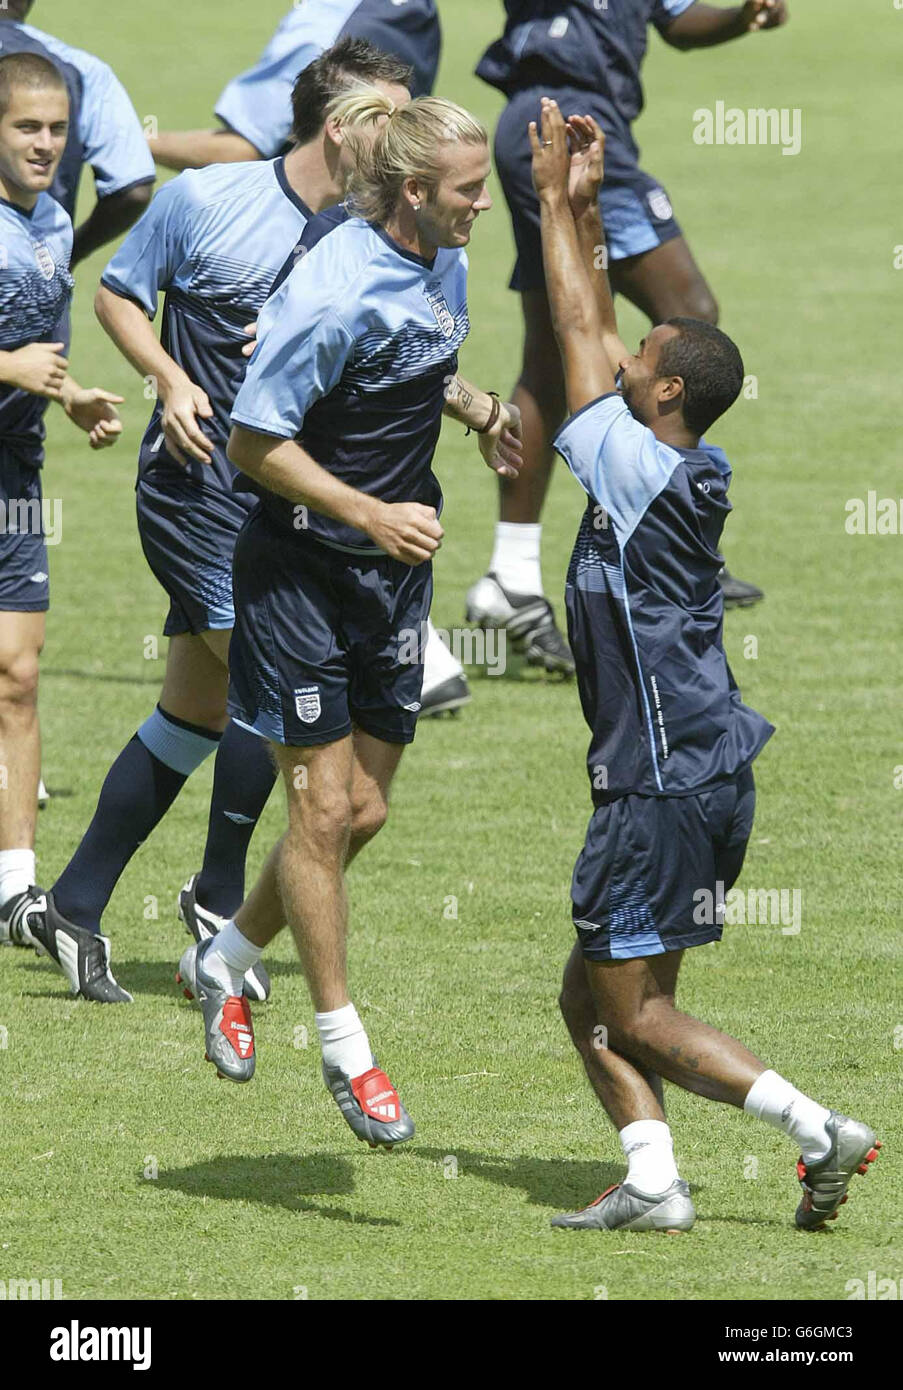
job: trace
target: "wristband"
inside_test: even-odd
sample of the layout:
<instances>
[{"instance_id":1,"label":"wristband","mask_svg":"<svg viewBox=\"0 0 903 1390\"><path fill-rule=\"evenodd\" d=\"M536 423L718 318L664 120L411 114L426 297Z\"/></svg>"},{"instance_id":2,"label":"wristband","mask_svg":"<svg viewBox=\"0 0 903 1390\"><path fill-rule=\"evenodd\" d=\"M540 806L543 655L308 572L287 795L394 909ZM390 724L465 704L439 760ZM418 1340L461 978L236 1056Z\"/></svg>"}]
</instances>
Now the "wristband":
<instances>
[{"instance_id":1,"label":"wristband","mask_svg":"<svg viewBox=\"0 0 903 1390\"><path fill-rule=\"evenodd\" d=\"M489 418L485 426L475 431L479 434L484 435L490 432L495 426L498 420L501 409L501 405L498 393L494 392L488 392L492 400L492 407ZM474 431L474 427L468 427L466 431L466 437L470 435Z\"/></svg>"}]
</instances>

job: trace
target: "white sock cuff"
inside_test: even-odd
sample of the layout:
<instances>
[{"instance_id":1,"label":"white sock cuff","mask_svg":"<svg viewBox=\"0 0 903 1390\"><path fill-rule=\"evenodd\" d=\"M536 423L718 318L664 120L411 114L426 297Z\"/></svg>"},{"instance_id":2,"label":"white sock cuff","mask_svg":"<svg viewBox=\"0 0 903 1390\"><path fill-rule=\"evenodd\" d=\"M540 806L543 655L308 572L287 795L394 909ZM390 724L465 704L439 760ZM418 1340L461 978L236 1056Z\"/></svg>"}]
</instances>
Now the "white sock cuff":
<instances>
[{"instance_id":1,"label":"white sock cuff","mask_svg":"<svg viewBox=\"0 0 903 1390\"><path fill-rule=\"evenodd\" d=\"M35 885L36 867L35 851L31 849L22 848L0 851L0 905Z\"/></svg>"},{"instance_id":2,"label":"white sock cuff","mask_svg":"<svg viewBox=\"0 0 903 1390\"><path fill-rule=\"evenodd\" d=\"M499 522L496 526L494 547L489 570L496 575L500 584L509 592L524 594L542 594L541 549L542 523L509 523Z\"/></svg>"},{"instance_id":3,"label":"white sock cuff","mask_svg":"<svg viewBox=\"0 0 903 1390\"><path fill-rule=\"evenodd\" d=\"M216 936L215 949L230 969L243 976L259 962L263 949L250 942L241 932L232 919Z\"/></svg>"},{"instance_id":4,"label":"white sock cuff","mask_svg":"<svg viewBox=\"0 0 903 1390\"><path fill-rule=\"evenodd\" d=\"M315 1021L321 1043L326 1044L341 1041L364 1029L353 1002L338 1009L321 1013L315 1013Z\"/></svg>"},{"instance_id":5,"label":"white sock cuff","mask_svg":"<svg viewBox=\"0 0 903 1390\"><path fill-rule=\"evenodd\" d=\"M796 1090L773 1070L769 1069L760 1074L750 1089L744 1101L743 1110L757 1118L761 1118L763 1110L774 1103L775 1093L782 1088L786 1088L788 1102L796 1094Z\"/></svg>"},{"instance_id":6,"label":"white sock cuff","mask_svg":"<svg viewBox=\"0 0 903 1390\"><path fill-rule=\"evenodd\" d=\"M666 1144L673 1149L673 1140L669 1126L666 1122L653 1120L641 1120L632 1122L619 1131L619 1136L625 1155L629 1156L631 1149L639 1145L653 1144L657 1145Z\"/></svg>"}]
</instances>

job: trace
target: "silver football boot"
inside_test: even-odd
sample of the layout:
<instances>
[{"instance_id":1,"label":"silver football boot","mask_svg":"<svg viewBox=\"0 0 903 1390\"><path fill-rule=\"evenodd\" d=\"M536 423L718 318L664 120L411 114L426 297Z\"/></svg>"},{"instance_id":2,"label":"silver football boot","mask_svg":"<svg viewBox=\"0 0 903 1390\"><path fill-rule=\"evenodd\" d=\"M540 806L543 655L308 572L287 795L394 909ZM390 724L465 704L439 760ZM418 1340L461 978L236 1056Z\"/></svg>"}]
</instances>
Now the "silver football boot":
<instances>
[{"instance_id":1,"label":"silver football boot","mask_svg":"<svg viewBox=\"0 0 903 1390\"><path fill-rule=\"evenodd\" d=\"M636 1191L626 1181L611 1187L584 1210L552 1218L551 1225L558 1228L652 1231L675 1233L690 1231L695 1221L696 1214L687 1182L677 1178L663 1193L651 1195Z\"/></svg>"}]
</instances>

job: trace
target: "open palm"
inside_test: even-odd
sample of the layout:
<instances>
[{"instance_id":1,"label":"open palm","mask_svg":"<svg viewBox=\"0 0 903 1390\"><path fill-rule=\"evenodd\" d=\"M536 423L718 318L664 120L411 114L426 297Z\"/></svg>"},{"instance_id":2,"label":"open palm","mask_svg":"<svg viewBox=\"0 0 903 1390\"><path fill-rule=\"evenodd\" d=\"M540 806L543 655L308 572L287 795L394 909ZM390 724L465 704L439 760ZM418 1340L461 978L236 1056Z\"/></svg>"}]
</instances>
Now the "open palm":
<instances>
[{"instance_id":1,"label":"open palm","mask_svg":"<svg viewBox=\"0 0 903 1390\"><path fill-rule=\"evenodd\" d=\"M587 116L572 116L567 123L571 151L568 187L569 203L575 219L579 219L597 201L604 174L604 152L605 136L596 121Z\"/></svg>"}]
</instances>

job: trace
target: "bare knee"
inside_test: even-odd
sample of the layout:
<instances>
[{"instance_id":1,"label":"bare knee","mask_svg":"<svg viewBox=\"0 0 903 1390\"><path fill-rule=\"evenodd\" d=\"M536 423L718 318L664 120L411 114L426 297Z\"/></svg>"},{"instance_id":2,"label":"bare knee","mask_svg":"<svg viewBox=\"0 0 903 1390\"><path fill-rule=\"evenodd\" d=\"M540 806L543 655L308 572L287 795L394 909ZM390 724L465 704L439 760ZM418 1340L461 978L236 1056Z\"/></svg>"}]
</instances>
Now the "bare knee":
<instances>
[{"instance_id":1,"label":"bare knee","mask_svg":"<svg viewBox=\"0 0 903 1390\"><path fill-rule=\"evenodd\" d=\"M351 825L351 838L358 845L368 842L374 838L385 825L388 817L388 805L384 798L375 795L353 807Z\"/></svg>"},{"instance_id":2,"label":"bare knee","mask_svg":"<svg viewBox=\"0 0 903 1390\"><path fill-rule=\"evenodd\" d=\"M335 795L326 800L312 798L309 791L302 791L290 815L290 837L296 841L303 841L305 851L323 859L341 859L346 851L351 831L352 813L350 797Z\"/></svg>"},{"instance_id":3,"label":"bare knee","mask_svg":"<svg viewBox=\"0 0 903 1390\"><path fill-rule=\"evenodd\" d=\"M720 312L719 304L705 281L700 280L694 283L687 289L682 297L683 305L676 313L680 316L684 316L707 322L713 325L717 325Z\"/></svg>"},{"instance_id":4,"label":"bare knee","mask_svg":"<svg viewBox=\"0 0 903 1390\"><path fill-rule=\"evenodd\" d=\"M575 948L565 967L561 988L558 999L559 1008L572 1041L582 1056L588 1055L592 1050L600 1029L595 1003L585 974L583 960L579 948Z\"/></svg>"},{"instance_id":5,"label":"bare knee","mask_svg":"<svg viewBox=\"0 0 903 1390\"><path fill-rule=\"evenodd\" d=\"M673 1013L673 1006L668 998L656 996L645 1000L633 1011L613 1020L611 1030L611 1045L632 1058L641 1059L651 1050L655 1049L661 1036L663 1013Z\"/></svg>"},{"instance_id":6,"label":"bare knee","mask_svg":"<svg viewBox=\"0 0 903 1390\"><path fill-rule=\"evenodd\" d=\"M39 676L39 658L37 650L30 649L6 656L0 662L0 706L3 706L7 714L27 714L36 708Z\"/></svg>"}]
</instances>

